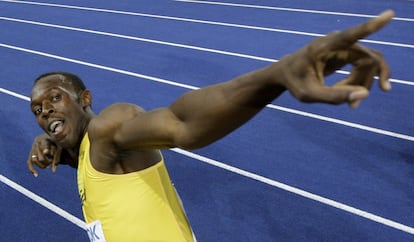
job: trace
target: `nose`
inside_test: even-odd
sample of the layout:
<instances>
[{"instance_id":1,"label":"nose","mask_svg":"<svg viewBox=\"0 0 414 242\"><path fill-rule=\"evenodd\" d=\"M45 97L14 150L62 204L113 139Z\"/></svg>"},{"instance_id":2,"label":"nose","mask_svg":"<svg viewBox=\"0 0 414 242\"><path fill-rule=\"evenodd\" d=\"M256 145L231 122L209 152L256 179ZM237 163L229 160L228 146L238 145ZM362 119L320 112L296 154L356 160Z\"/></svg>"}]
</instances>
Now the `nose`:
<instances>
[{"instance_id":1,"label":"nose","mask_svg":"<svg viewBox=\"0 0 414 242\"><path fill-rule=\"evenodd\" d=\"M54 108L52 104L47 100L45 100L42 104L42 117L44 118L48 118L49 115L53 113L54 113Z\"/></svg>"}]
</instances>

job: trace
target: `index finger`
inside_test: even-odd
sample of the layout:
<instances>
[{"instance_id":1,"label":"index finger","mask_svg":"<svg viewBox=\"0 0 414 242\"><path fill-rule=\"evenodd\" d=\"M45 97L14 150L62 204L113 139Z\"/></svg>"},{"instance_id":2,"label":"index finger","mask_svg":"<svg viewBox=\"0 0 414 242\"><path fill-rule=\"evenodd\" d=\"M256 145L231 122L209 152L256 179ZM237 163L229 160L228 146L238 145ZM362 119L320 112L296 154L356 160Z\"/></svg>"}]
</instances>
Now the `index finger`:
<instances>
[{"instance_id":1,"label":"index finger","mask_svg":"<svg viewBox=\"0 0 414 242\"><path fill-rule=\"evenodd\" d=\"M56 147L56 149L55 153L53 157L52 168L52 172L56 172L56 168L59 163L61 157L62 149L61 147Z\"/></svg>"},{"instance_id":2,"label":"index finger","mask_svg":"<svg viewBox=\"0 0 414 242\"><path fill-rule=\"evenodd\" d=\"M330 44L333 50L351 46L359 40L364 38L369 35L379 30L392 20L394 15L394 11L388 10L383 12L378 16L362 24L344 30L332 35L328 35L327 37L330 38L329 44Z\"/></svg>"}]
</instances>

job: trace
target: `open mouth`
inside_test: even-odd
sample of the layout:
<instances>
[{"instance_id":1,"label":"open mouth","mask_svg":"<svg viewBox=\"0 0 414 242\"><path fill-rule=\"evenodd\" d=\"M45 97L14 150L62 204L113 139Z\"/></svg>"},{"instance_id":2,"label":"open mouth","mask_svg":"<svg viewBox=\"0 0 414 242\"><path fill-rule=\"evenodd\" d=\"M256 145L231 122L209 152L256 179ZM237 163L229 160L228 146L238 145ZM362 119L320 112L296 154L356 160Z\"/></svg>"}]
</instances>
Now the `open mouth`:
<instances>
[{"instance_id":1,"label":"open mouth","mask_svg":"<svg viewBox=\"0 0 414 242\"><path fill-rule=\"evenodd\" d=\"M63 126L64 122L61 120L57 120L55 121L54 121L50 123L48 128L49 132L55 135L59 133L63 130Z\"/></svg>"}]
</instances>

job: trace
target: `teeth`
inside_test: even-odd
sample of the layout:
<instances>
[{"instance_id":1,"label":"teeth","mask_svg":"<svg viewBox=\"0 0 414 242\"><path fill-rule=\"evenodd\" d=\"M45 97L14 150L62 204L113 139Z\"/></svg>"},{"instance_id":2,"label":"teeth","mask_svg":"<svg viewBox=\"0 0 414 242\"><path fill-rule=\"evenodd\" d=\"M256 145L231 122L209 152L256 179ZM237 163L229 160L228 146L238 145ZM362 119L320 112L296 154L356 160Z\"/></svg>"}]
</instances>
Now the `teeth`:
<instances>
[{"instance_id":1,"label":"teeth","mask_svg":"<svg viewBox=\"0 0 414 242\"><path fill-rule=\"evenodd\" d=\"M61 124L63 124L63 122L61 121L54 121L49 125L49 129L51 132L55 132L56 127Z\"/></svg>"}]
</instances>

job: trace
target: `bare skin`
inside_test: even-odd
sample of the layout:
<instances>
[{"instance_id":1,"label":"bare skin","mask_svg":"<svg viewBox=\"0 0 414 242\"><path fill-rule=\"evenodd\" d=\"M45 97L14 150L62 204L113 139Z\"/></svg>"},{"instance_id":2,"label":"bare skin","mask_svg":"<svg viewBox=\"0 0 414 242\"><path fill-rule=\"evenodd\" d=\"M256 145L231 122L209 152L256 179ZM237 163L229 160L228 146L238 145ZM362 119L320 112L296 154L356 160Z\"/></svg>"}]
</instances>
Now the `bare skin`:
<instances>
[{"instance_id":1,"label":"bare skin","mask_svg":"<svg viewBox=\"0 0 414 242\"><path fill-rule=\"evenodd\" d=\"M97 115L91 110L92 98L90 91L86 90L77 94L70 81L59 75L52 75L40 79L32 89L31 100L31 107L38 123L46 133L35 138L27 163L30 171L37 177L38 173L34 167L45 168L51 165L54 172L59 163L76 167L79 147L83 136L88 132L91 144L91 164L99 171L112 174L124 174L144 169L153 165L161 160L159 149L177 147L188 149L195 149L208 145L225 136L252 118L269 103L288 90L297 99L304 102L318 102L332 104L341 104L345 103L354 108L358 107L359 103L368 96L375 76L379 76L378 81L382 90L387 91L391 89L389 81L390 71L387 64L379 52L357 44L357 41L380 29L390 21L395 13L391 11L386 11L378 17L358 26L342 31L329 34L312 42L296 52L283 58L278 62L256 71L243 75L232 80L186 93L168 107L156 109L148 112L133 104L121 103L111 105ZM332 86L326 86L323 78L347 64L353 64L353 69L349 75Z\"/></svg>"}]
</instances>

